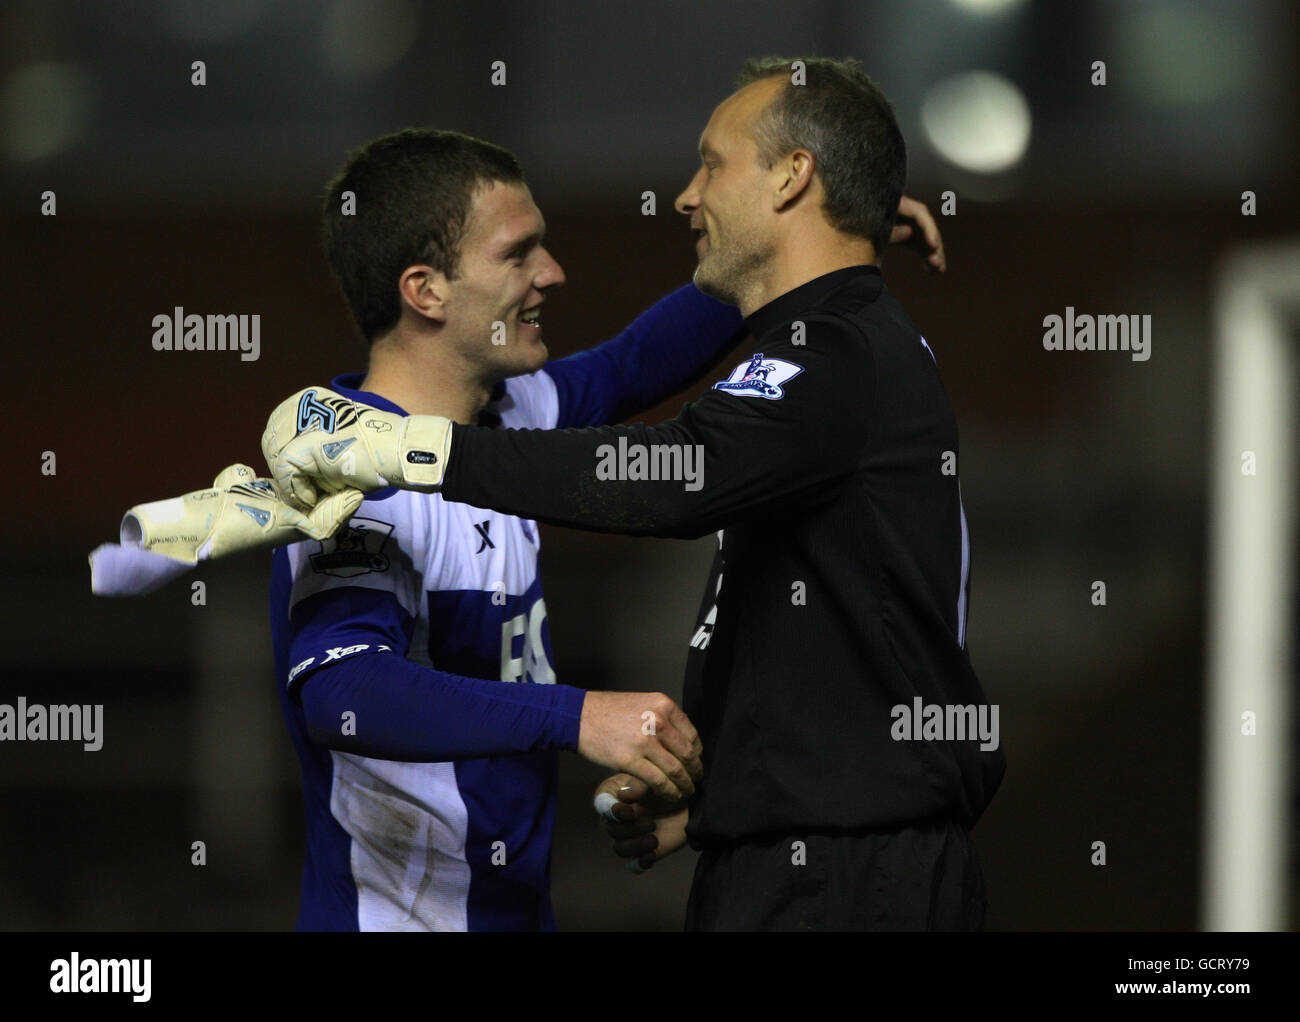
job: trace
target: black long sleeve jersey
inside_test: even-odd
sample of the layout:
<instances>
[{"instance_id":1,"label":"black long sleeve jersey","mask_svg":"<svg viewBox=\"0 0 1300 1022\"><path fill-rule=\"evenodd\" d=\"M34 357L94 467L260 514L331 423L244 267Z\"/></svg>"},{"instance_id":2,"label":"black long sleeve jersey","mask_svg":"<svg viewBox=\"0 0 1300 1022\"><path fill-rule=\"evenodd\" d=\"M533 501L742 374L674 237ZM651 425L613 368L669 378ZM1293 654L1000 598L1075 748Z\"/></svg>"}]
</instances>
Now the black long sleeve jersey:
<instances>
[{"instance_id":1,"label":"black long sleeve jersey","mask_svg":"<svg viewBox=\"0 0 1300 1022\"><path fill-rule=\"evenodd\" d=\"M701 733L706 773L692 803L688 835L695 848L730 844L762 835L888 827L947 815L970 825L981 815L1006 772L996 707L988 704L964 646L971 557L957 474L958 429L931 350L873 265L832 271L781 296L745 320L757 344L753 355L674 419L661 424L544 431L455 426L443 498L559 525L636 535L694 538L718 531L719 546L691 642L683 707Z\"/></svg>"}]
</instances>

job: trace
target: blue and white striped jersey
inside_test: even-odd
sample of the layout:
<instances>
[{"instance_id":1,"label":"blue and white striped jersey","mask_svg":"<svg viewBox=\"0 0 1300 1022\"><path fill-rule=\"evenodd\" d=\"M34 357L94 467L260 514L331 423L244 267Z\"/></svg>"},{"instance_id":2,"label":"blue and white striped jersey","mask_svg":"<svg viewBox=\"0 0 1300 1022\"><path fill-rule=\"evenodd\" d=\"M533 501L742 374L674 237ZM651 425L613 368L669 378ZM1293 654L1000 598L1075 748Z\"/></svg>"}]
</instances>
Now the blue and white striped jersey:
<instances>
[{"instance_id":1,"label":"blue and white striped jersey","mask_svg":"<svg viewBox=\"0 0 1300 1022\"><path fill-rule=\"evenodd\" d=\"M538 567L539 538L536 523L410 491L386 490L367 498L341 534L325 542L305 541L277 551L273 564L273 601L284 610L275 630L278 673L285 685L285 709L303 765L308 811L308 866L301 920L312 928L382 930L536 929L553 927L548 893L549 853L555 806L556 752L548 751L452 762L411 763L375 759L322 748L307 740L301 709L290 694L317 669L353 656L392 655L454 674L513 683L553 684L556 679ZM557 425L557 390L544 371L510 380L501 399L489 407L507 428L549 428ZM356 391L356 376L336 379L331 388L361 403L401 412L380 396Z\"/></svg>"},{"instance_id":2,"label":"blue and white striped jersey","mask_svg":"<svg viewBox=\"0 0 1300 1022\"><path fill-rule=\"evenodd\" d=\"M299 929L452 930L555 929L548 884L560 747L575 745L583 692L563 686L551 690L572 741L517 741L537 728L515 726L538 704L488 720L472 703L434 696L432 716L454 736L516 733L515 747L539 750L429 762L408 762L338 751L315 742L299 694L318 671L326 688L353 668L370 669L369 680L406 684L400 708L418 702L440 679L411 665L496 686L555 685L556 675L538 566L539 538L535 522L427 495L391 489L369 495L341 534L325 542L305 541L274 552L271 588L272 629L282 708L302 766L307 838ZM498 385L482 419L513 429L580 427L614 422L651 407L706 371L739 338L739 313L687 286L660 300L615 339ZM376 394L358 391L360 375L333 380L332 389L361 403L400 413L404 411ZM339 705L340 726L364 737L369 720Z\"/></svg>"}]
</instances>

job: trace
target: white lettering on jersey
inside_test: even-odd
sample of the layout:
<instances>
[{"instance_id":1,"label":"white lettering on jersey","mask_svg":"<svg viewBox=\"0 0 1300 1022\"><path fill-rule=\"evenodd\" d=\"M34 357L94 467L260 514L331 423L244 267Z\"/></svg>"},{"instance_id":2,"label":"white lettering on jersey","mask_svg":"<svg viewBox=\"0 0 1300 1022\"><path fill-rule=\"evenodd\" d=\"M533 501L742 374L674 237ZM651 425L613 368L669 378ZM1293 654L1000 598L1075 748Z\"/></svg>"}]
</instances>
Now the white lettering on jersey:
<instances>
[{"instance_id":1,"label":"white lettering on jersey","mask_svg":"<svg viewBox=\"0 0 1300 1022\"><path fill-rule=\"evenodd\" d=\"M710 642L717 615L717 597L720 592L723 579L723 572L719 570L715 591L715 600L704 620L692 638L690 648L707 649ZM717 532L719 551L722 548L724 529Z\"/></svg>"},{"instance_id":2,"label":"white lettering on jersey","mask_svg":"<svg viewBox=\"0 0 1300 1022\"><path fill-rule=\"evenodd\" d=\"M370 644L358 644L346 647L335 647L327 650L325 658L322 662L322 666L331 662L371 648ZM375 647L377 652L391 652L391 646L381 644ZM304 667L312 661L308 660L298 667Z\"/></svg>"},{"instance_id":3,"label":"white lettering on jersey","mask_svg":"<svg viewBox=\"0 0 1300 1022\"><path fill-rule=\"evenodd\" d=\"M556 676L547 656L542 634L542 627L546 619L545 600L539 598L533 604L528 614L519 614L502 623L502 657L501 680L505 682L518 682L528 675L535 684L556 684ZM519 658L512 655L513 639L524 636L524 644Z\"/></svg>"},{"instance_id":4,"label":"white lettering on jersey","mask_svg":"<svg viewBox=\"0 0 1300 1022\"><path fill-rule=\"evenodd\" d=\"M528 640L524 653L529 663L529 673L536 684L554 684L557 678L548 660L542 634L542 627L546 619L546 611L544 599L539 598L533 605L530 612Z\"/></svg>"},{"instance_id":5,"label":"white lettering on jersey","mask_svg":"<svg viewBox=\"0 0 1300 1022\"><path fill-rule=\"evenodd\" d=\"M506 682L518 682L523 676L523 659L512 657L513 638L524 635L526 630L526 615L520 614L502 623L501 664L501 681Z\"/></svg>"}]
</instances>

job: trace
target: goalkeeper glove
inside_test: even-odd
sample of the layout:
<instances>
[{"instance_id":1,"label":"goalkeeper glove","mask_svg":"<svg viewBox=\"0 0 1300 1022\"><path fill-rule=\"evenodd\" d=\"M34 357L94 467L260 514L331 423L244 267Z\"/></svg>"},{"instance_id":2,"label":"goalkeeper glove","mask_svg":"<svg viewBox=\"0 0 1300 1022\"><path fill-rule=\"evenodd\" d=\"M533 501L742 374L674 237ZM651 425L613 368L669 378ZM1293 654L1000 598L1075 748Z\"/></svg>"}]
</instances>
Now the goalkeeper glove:
<instances>
[{"instance_id":1,"label":"goalkeeper glove","mask_svg":"<svg viewBox=\"0 0 1300 1022\"><path fill-rule=\"evenodd\" d=\"M435 493L441 486L450 446L452 420L436 415L403 415L358 404L326 388L317 386L305 389L280 404L271 415L262 440L263 453L278 489L292 505L309 510L324 496L351 486L367 492L390 486Z\"/></svg>"},{"instance_id":2,"label":"goalkeeper glove","mask_svg":"<svg viewBox=\"0 0 1300 1022\"><path fill-rule=\"evenodd\" d=\"M358 508L365 496L355 489L345 489L328 497L305 515L280 500L270 480L257 478L253 468L238 463L224 469L215 479L212 488L189 493L180 497L139 505L128 510L121 524L121 546L146 550L191 564L245 550L267 549L307 539L328 539Z\"/></svg>"}]
</instances>

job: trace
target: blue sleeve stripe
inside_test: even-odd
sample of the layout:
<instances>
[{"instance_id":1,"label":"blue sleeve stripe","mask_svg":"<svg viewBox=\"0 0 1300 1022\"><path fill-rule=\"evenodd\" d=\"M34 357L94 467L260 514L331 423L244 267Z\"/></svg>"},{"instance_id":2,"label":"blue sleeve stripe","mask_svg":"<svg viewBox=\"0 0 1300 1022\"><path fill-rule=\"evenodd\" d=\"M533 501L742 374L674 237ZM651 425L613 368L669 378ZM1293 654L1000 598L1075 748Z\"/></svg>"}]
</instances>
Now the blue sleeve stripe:
<instances>
[{"instance_id":1,"label":"blue sleeve stripe","mask_svg":"<svg viewBox=\"0 0 1300 1022\"><path fill-rule=\"evenodd\" d=\"M544 369L555 383L559 404L558 429L610 424L651 408L693 382L735 344L743 327L739 311L703 294L693 285L687 285L657 301L616 337L597 346L548 364Z\"/></svg>"},{"instance_id":2,"label":"blue sleeve stripe","mask_svg":"<svg viewBox=\"0 0 1300 1022\"><path fill-rule=\"evenodd\" d=\"M403 659L408 651L413 628L413 618L400 605L395 595L389 591L351 586L327 589L304 599L293 608L290 616L288 665L283 683L289 686L291 694L296 694L307 677L321 668L344 658L370 652L391 652Z\"/></svg>"},{"instance_id":3,"label":"blue sleeve stripe","mask_svg":"<svg viewBox=\"0 0 1300 1022\"><path fill-rule=\"evenodd\" d=\"M314 675L300 693L309 734L317 743L336 750L374 758L411 762L440 762L557 749L577 749L584 691L569 686L508 683L455 675L391 656L362 655L336 663ZM340 724L347 712L353 725L346 734Z\"/></svg>"}]
</instances>

